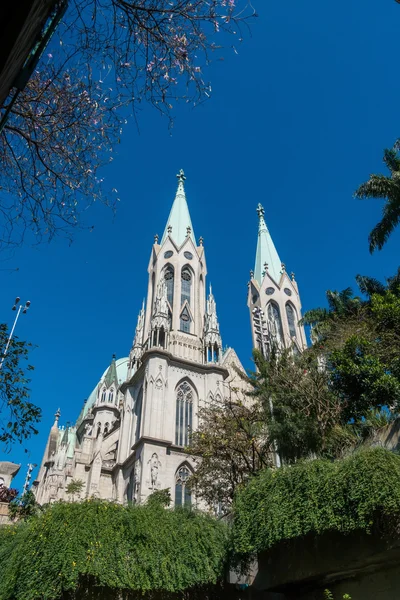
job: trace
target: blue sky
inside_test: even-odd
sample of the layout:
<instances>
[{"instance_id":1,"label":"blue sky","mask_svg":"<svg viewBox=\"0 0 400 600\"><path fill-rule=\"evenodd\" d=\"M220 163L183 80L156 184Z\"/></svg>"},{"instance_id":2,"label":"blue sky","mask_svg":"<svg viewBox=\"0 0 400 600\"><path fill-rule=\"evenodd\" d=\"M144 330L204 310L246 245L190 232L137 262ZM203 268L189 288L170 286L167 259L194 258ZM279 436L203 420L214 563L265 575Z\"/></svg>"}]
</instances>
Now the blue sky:
<instances>
[{"instance_id":1,"label":"blue sky","mask_svg":"<svg viewBox=\"0 0 400 600\"><path fill-rule=\"evenodd\" d=\"M325 291L352 286L357 272L382 279L397 270L400 245L400 228L381 252L369 256L367 234L380 218L382 202L354 200L353 191L373 172L383 172L382 148L391 146L400 132L396 125L400 87L397 54L400 6L392 0L338 0L330 4L318 0L254 1L259 15L237 56L229 47L224 53L225 60L212 63L208 73L214 91L211 100L194 110L182 105L177 109L174 130L149 106L139 114L139 132L132 123L126 129L112 166L106 174L109 185L118 189L121 200L116 219L101 205L90 212L89 221L95 224L94 232L78 232L71 248L62 240L37 248L18 249L11 260L1 261L0 319L12 321L11 306L16 295L32 300L31 310L19 320L18 335L38 345L30 357L35 369L32 381L32 400L44 409L39 435L1 458L23 463L15 484L21 487L28 459L39 464L56 408L61 407L61 422L75 421L82 405L115 352L120 357L128 355L141 302L147 288L147 266L154 234L161 235L174 197L178 169L185 169L187 198L196 235L204 237L209 277L215 294L224 344L234 346L245 365L250 367L251 343L246 295L249 270L254 267L257 229L256 205L261 201L274 242L288 270L296 273L304 310L323 304Z\"/></svg>"}]
</instances>

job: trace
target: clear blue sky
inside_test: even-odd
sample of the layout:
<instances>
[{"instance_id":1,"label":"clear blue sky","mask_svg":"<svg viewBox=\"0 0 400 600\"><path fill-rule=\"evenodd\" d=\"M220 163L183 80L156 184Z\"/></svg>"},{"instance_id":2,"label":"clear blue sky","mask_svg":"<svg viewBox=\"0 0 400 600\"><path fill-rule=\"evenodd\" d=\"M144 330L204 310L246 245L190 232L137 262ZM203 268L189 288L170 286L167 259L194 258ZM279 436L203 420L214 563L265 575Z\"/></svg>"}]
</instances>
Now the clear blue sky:
<instances>
[{"instance_id":1,"label":"clear blue sky","mask_svg":"<svg viewBox=\"0 0 400 600\"><path fill-rule=\"evenodd\" d=\"M147 266L154 234L162 234L175 192L177 171L182 167L187 175L186 190L196 236L204 236L209 277L216 298L224 345L233 345L246 366L250 366L251 344L246 294L250 268L254 267L257 227L256 204L264 203L267 222L283 262L297 274L304 310L323 304L325 291L353 285L356 273L368 274L382 279L397 270L400 245L400 228L383 250L370 257L366 237L381 215L382 202L353 200L352 193L373 172L383 171L382 151L400 135L397 121L400 86L398 74L398 39L400 23L400 6L392 0L338 0L328 3L317 0L254 0L259 16L238 55L227 48L224 61L215 62L208 71L213 87L213 98L194 111L183 105L178 109L172 136L156 111L147 106L139 116L140 133L132 124L126 129L112 167L107 172L108 183L118 189L121 201L116 218L99 205L88 217L95 231L78 233L72 247L60 240L39 248L18 250L11 261L0 263L2 269L20 268L18 272L1 271L0 320L12 320L11 305L16 294L32 302L30 313L20 319L18 334L39 346L30 356L35 368L32 383L32 400L44 409L39 435L26 444L29 456L16 446L3 458L24 464L15 483L21 487L28 458L39 464L56 408L61 407L61 422L75 421L82 405L115 352L120 357L128 355L140 305L147 288Z\"/></svg>"}]
</instances>

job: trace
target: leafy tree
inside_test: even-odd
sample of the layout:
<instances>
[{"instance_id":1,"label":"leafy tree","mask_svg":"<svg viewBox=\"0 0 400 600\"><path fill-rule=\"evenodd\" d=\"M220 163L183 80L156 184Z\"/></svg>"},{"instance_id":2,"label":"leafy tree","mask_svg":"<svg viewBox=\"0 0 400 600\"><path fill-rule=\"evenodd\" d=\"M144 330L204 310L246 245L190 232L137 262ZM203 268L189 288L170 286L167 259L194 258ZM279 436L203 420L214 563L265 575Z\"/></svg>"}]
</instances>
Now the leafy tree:
<instances>
[{"instance_id":1,"label":"leafy tree","mask_svg":"<svg viewBox=\"0 0 400 600\"><path fill-rule=\"evenodd\" d=\"M20 520L24 521L37 514L41 508L37 502L34 493L30 490L28 490L20 496L14 498L10 503L8 508L9 512L9 515L12 520Z\"/></svg>"},{"instance_id":2,"label":"leafy tree","mask_svg":"<svg viewBox=\"0 0 400 600\"><path fill-rule=\"evenodd\" d=\"M191 479L191 484L195 487L197 497L201 498L219 513L229 512L237 488L262 468L271 465L273 461L273 449L267 431L267 426L262 405L257 401L251 400L238 390L226 390L224 394L211 399L207 404L199 409L199 428L192 433L188 450L197 464L195 472Z\"/></svg>"},{"instance_id":3,"label":"leafy tree","mask_svg":"<svg viewBox=\"0 0 400 600\"><path fill-rule=\"evenodd\" d=\"M109 502L89 500L79 503L55 503L25 522L0 529L0 562L1 566L0 599L31 600L38 598L57 599L83 597L100 598L120 596L127 598L154 598L157 593L166 596L192 588L215 584L223 578L228 544L227 527L206 515L183 509L165 509L159 505L125 506Z\"/></svg>"},{"instance_id":4,"label":"leafy tree","mask_svg":"<svg viewBox=\"0 0 400 600\"><path fill-rule=\"evenodd\" d=\"M224 32L233 36L239 43L242 39L242 29L254 12L247 0L220 0L148 0L69 0L63 22L58 26L47 51L27 85L11 107L9 118L0 137L0 160L3 166L0 176L0 249L20 244L27 238L31 241L51 240L57 233L72 238L74 229L80 225L82 215L93 202L100 201L115 209L118 198L118 190L105 188L98 170L111 159L129 115L137 117L142 103L149 103L170 120L175 104L180 100L195 106L211 95L211 87L203 74L212 54L218 50L217 40L225 41ZM4 105L5 110L12 101L12 95Z\"/></svg>"},{"instance_id":5,"label":"leafy tree","mask_svg":"<svg viewBox=\"0 0 400 600\"><path fill-rule=\"evenodd\" d=\"M400 160L398 152L400 144L398 140L393 148L384 150L383 160L389 171L389 175L373 174L370 176L369 180L360 186L355 193L355 196L362 199L371 198L384 199L383 215L381 221L374 227L369 236L369 247L371 254L377 249L381 250L400 221Z\"/></svg>"},{"instance_id":6,"label":"leafy tree","mask_svg":"<svg viewBox=\"0 0 400 600\"><path fill-rule=\"evenodd\" d=\"M66 488L66 493L72 497L73 501L74 501L76 496L78 496L79 497L82 490L84 486L84 482L78 479L74 479L70 482L69 482Z\"/></svg>"},{"instance_id":7,"label":"leafy tree","mask_svg":"<svg viewBox=\"0 0 400 600\"><path fill-rule=\"evenodd\" d=\"M39 422L42 410L29 401L30 393L28 386L30 380L26 377L26 372L32 371L33 367L29 364L24 368L23 363L28 360L29 351L33 346L29 343L20 340L14 336L9 346L6 356L3 355L0 359L2 363L0 370L0 441L8 447L15 442L20 442L38 432L35 425ZM7 325L0 323L0 348L5 349L9 335Z\"/></svg>"}]
</instances>

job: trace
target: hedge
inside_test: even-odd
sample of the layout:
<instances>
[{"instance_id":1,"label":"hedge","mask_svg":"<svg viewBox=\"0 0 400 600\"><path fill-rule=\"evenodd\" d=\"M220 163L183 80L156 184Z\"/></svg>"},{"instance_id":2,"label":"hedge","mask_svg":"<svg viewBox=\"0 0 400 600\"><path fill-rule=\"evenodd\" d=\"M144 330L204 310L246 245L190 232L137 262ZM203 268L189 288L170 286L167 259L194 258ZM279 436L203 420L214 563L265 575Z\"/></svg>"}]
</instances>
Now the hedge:
<instances>
[{"instance_id":1,"label":"hedge","mask_svg":"<svg viewBox=\"0 0 400 600\"><path fill-rule=\"evenodd\" d=\"M184 509L167 510L159 506L141 506L125 507L113 503L89 500L82 503L56 503L43 512L24 523L0 528L0 600L12 600L54 599L76 594L84 595L95 586L102 586L105 591L113 590L135 592L139 595L157 592L178 592L189 588L216 583L222 575L227 551L228 536L226 527L208 516Z\"/></svg>"},{"instance_id":2,"label":"hedge","mask_svg":"<svg viewBox=\"0 0 400 600\"><path fill-rule=\"evenodd\" d=\"M242 554L266 551L281 541L300 537L311 533L320 534L330 531L348 533L358 530L370 532L379 521L390 519L398 521L400 513L400 456L381 448L374 448L360 451L345 459L332 462L325 460L313 460L300 462L290 467L264 471L250 481L248 485L237 494L234 504L234 518L233 541L235 552Z\"/></svg>"}]
</instances>

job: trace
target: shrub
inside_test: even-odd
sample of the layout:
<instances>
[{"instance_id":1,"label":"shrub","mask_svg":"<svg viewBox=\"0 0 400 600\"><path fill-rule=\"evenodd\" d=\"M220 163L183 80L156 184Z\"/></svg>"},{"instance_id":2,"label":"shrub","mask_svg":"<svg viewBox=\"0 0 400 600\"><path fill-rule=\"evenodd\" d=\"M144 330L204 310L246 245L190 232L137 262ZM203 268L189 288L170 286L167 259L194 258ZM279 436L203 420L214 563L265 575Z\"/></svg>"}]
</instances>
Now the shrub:
<instances>
[{"instance_id":1,"label":"shrub","mask_svg":"<svg viewBox=\"0 0 400 600\"><path fill-rule=\"evenodd\" d=\"M238 493L234 506L234 528L233 535L235 551L242 554L267 550L281 541L303 536L310 533L319 534L329 531L347 533L357 530L363 530L369 533L381 519L397 520L400 513L400 456L381 448L360 451L345 459L332 462L325 460L302 461L290 467L263 471Z\"/></svg>"},{"instance_id":2,"label":"shrub","mask_svg":"<svg viewBox=\"0 0 400 600\"><path fill-rule=\"evenodd\" d=\"M191 587L216 583L223 572L227 542L227 531L224 525L205 515L183 509L167 510L156 504L125 507L113 503L89 500L81 503L56 503L40 514L23 523L3 528L0 532L0 561L1 567L0 600L32 600L36 598L53 599L78 592L83 595L98 588L98 591L136 592L138 596L146 592L177 592Z\"/></svg>"}]
</instances>

